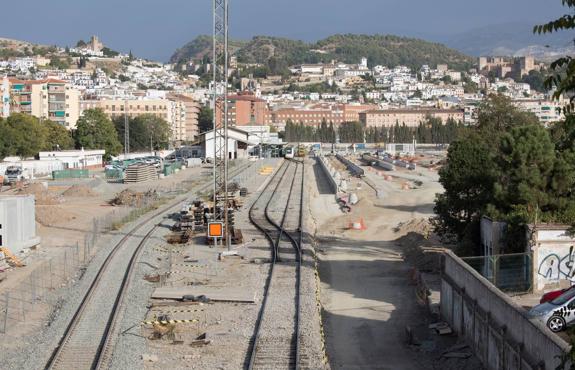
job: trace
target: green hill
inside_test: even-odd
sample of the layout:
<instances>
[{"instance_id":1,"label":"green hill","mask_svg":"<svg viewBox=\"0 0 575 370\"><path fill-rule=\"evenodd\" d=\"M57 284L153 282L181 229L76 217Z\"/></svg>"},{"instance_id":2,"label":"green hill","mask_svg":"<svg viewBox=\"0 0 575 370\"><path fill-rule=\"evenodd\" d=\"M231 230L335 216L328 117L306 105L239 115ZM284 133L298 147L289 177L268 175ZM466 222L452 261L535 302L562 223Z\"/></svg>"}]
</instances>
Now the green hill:
<instances>
[{"instance_id":1,"label":"green hill","mask_svg":"<svg viewBox=\"0 0 575 370\"><path fill-rule=\"evenodd\" d=\"M191 60L201 60L206 56L211 57L212 53L212 36L204 35L200 35L180 48L176 50L170 59L170 63L175 63L177 64ZM230 52L233 53L246 44L244 41L229 41Z\"/></svg>"},{"instance_id":2,"label":"green hill","mask_svg":"<svg viewBox=\"0 0 575 370\"><path fill-rule=\"evenodd\" d=\"M440 44L417 39L388 35L347 35L335 35L319 41L311 43L283 38L263 36L256 36L251 41L243 43L235 43L233 52L237 55L239 62L248 63L258 63L266 65L272 73L282 73L288 66L306 63L328 62L334 59L346 63L358 63L362 57L367 57L370 66L381 65L392 67L399 65L405 65L414 68L418 68L425 63L434 68L437 64L448 64L452 69L463 70L470 68L473 64L473 58ZM191 59L200 59L211 48L211 38L204 36L200 36L177 51L172 57L171 62L176 63Z\"/></svg>"}]
</instances>

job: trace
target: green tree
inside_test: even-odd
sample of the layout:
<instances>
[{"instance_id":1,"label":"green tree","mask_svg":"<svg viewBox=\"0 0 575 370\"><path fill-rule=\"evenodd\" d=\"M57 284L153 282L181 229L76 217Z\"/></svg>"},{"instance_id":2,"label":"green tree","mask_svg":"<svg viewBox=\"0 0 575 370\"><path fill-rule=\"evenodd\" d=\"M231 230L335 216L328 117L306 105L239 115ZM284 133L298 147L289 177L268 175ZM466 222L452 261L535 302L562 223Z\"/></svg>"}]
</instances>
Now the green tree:
<instances>
[{"instance_id":1,"label":"green tree","mask_svg":"<svg viewBox=\"0 0 575 370\"><path fill-rule=\"evenodd\" d=\"M209 131L213 129L213 111L210 107L206 106L202 106L199 113L198 120L199 132L201 133Z\"/></svg>"},{"instance_id":2,"label":"green tree","mask_svg":"<svg viewBox=\"0 0 575 370\"><path fill-rule=\"evenodd\" d=\"M63 150L73 149L75 143L70 131L61 125L55 122L48 120L44 120L43 124L46 128L47 133L46 138L43 149L49 151L58 149Z\"/></svg>"},{"instance_id":3,"label":"green tree","mask_svg":"<svg viewBox=\"0 0 575 370\"><path fill-rule=\"evenodd\" d=\"M454 143L449 147L446 165L439 170L440 182L445 189L444 193L436 195L435 210L437 216L434 221L436 231L443 236L453 237L461 242L469 228L473 227L472 223L478 223L480 217L486 206L492 199L493 182L497 172L492 165L493 160L489 145L483 141L479 134L474 133Z\"/></svg>"},{"instance_id":4,"label":"green tree","mask_svg":"<svg viewBox=\"0 0 575 370\"><path fill-rule=\"evenodd\" d=\"M145 114L129 119L130 145L130 150L137 151L144 151L165 149L169 146L171 135L171 130L169 124L163 119L152 114ZM121 116L114 119L114 125L118 135L118 139L121 143L124 139L125 125L125 117Z\"/></svg>"},{"instance_id":5,"label":"green tree","mask_svg":"<svg viewBox=\"0 0 575 370\"><path fill-rule=\"evenodd\" d=\"M93 149L104 149L106 152L106 160L111 156L116 155L122 150L122 146L120 142L115 128L112 122L101 109L90 109L85 111L78 121L75 136L76 144L78 148Z\"/></svg>"},{"instance_id":6,"label":"green tree","mask_svg":"<svg viewBox=\"0 0 575 370\"><path fill-rule=\"evenodd\" d=\"M16 113L7 118L4 122L3 128L3 132L0 132L0 136L3 136L4 146L4 156L17 156L24 158L35 156L40 150L44 149L47 136L47 130L45 125L41 124L37 118L26 114Z\"/></svg>"}]
</instances>

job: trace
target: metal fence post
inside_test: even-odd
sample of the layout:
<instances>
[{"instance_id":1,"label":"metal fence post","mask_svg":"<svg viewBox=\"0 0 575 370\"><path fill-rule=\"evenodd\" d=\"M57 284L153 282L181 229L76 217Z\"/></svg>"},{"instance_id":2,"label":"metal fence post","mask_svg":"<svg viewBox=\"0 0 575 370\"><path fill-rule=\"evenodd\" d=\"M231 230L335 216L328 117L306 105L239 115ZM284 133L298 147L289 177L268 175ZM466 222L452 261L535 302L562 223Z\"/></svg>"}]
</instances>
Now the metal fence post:
<instances>
[{"instance_id":1,"label":"metal fence post","mask_svg":"<svg viewBox=\"0 0 575 370\"><path fill-rule=\"evenodd\" d=\"M6 333L7 324L9 308L9 292L5 292L5 308L4 313L3 328L2 333Z\"/></svg>"},{"instance_id":2,"label":"metal fence post","mask_svg":"<svg viewBox=\"0 0 575 370\"><path fill-rule=\"evenodd\" d=\"M52 258L50 258L49 261L49 266L50 282L50 289L53 289L53 282L52 265Z\"/></svg>"}]
</instances>

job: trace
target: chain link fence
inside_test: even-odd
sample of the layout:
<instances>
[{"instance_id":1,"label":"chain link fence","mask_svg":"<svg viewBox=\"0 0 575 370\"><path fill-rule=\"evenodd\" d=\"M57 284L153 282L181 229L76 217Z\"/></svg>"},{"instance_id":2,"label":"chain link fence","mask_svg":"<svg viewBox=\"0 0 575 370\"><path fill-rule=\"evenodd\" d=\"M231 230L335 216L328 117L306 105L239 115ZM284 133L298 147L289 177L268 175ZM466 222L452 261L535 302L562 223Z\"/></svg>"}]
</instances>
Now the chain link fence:
<instances>
[{"instance_id":1,"label":"chain link fence","mask_svg":"<svg viewBox=\"0 0 575 370\"><path fill-rule=\"evenodd\" d=\"M90 261L101 247L109 244L111 239L124 225L135 221L145 214L168 202L176 196L184 194L205 181L211 174L211 170L207 167L203 173L174 184L157 189L157 197L145 197L134 207L119 206L106 216L93 218L91 227L85 231L83 240L71 245L50 248L50 257L46 256L46 251L41 249L31 251L25 258L26 268L26 277L18 278L19 269L15 268L8 273L19 281L13 284L9 279L2 283L6 288L0 294L0 334L0 341L8 345L13 336L36 330L43 325L50 325L64 302L65 290L61 289L81 279ZM232 177L232 181L236 181L243 187L258 181L257 172L261 167L274 164L277 159L266 159L258 162L244 171ZM246 160L235 160L230 166L231 175L248 164ZM215 273L207 267L199 274L209 276Z\"/></svg>"},{"instance_id":2,"label":"chain link fence","mask_svg":"<svg viewBox=\"0 0 575 370\"><path fill-rule=\"evenodd\" d=\"M520 253L518 254L509 254L475 257L466 257L461 259L491 282L495 286L501 290L507 292L520 293L532 291L532 280L533 276L532 259L532 253Z\"/></svg>"},{"instance_id":3,"label":"chain link fence","mask_svg":"<svg viewBox=\"0 0 575 370\"><path fill-rule=\"evenodd\" d=\"M162 200L143 200L139 207L118 207L105 217L93 218L91 229L85 232L83 241L70 245L50 248L50 256L46 257L46 251L41 249L32 251L27 255L24 261L27 265L26 277L18 278L18 267L8 273L19 281L11 285L10 280L3 282L9 286L0 294L0 333L4 334L1 340L9 340L11 332L25 328L29 330L35 330L46 321L39 318L48 316L48 326L62 304L64 292L60 289L82 278L87 266L98 250L102 246L125 224L134 221L147 212L157 207Z\"/></svg>"}]
</instances>

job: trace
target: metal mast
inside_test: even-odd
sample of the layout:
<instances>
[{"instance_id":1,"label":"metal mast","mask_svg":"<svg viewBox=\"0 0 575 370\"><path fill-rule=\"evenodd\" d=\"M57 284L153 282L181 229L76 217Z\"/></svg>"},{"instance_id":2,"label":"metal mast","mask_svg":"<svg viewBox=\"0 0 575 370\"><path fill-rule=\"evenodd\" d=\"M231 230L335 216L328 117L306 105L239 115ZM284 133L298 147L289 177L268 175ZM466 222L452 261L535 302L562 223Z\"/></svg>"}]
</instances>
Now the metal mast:
<instances>
[{"instance_id":1,"label":"metal mast","mask_svg":"<svg viewBox=\"0 0 575 370\"><path fill-rule=\"evenodd\" d=\"M130 142L129 138L130 136L129 131L129 127L128 106L128 102L126 99L124 102L124 154L126 155L128 154L130 150L129 145L130 147ZM127 160L127 157L123 158Z\"/></svg>"},{"instance_id":2,"label":"metal mast","mask_svg":"<svg viewBox=\"0 0 575 370\"><path fill-rule=\"evenodd\" d=\"M212 60L213 80L213 96L214 118L213 126L214 148L213 174L214 180L213 188L214 204L214 221L223 222L224 226L224 245L229 247L228 212L227 213L228 195L227 187L228 179L228 106L227 102L228 88L228 0L213 0L213 56Z\"/></svg>"}]
</instances>

